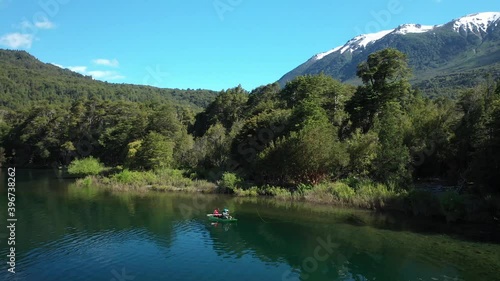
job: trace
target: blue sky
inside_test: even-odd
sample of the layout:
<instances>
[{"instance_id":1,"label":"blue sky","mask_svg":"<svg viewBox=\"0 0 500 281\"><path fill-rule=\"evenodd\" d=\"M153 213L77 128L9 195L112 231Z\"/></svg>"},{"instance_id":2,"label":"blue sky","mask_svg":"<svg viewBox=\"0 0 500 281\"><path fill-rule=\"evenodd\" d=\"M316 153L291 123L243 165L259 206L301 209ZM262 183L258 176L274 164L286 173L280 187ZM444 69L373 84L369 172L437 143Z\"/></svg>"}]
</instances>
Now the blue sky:
<instances>
[{"instance_id":1,"label":"blue sky","mask_svg":"<svg viewBox=\"0 0 500 281\"><path fill-rule=\"evenodd\" d=\"M307 1L279 0L274 1L250 0L94 0L0 0L0 48L26 50L44 62L54 63L108 82L142 84L172 88L201 88L219 90L240 85L249 90L277 80L283 75L316 54L343 44L356 35L394 28L403 23L418 23L428 25L441 24L470 13L493 11L500 11L500 2L491 0L363 0L353 1L311 0Z\"/></svg>"}]
</instances>

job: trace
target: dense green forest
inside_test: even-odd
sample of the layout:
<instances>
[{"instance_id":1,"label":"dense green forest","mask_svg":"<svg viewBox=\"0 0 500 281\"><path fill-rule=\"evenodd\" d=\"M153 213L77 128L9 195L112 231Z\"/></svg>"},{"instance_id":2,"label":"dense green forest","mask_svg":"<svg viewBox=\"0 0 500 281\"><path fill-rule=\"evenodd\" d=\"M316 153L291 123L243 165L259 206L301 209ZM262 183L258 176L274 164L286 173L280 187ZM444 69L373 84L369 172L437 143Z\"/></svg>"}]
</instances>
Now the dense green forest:
<instances>
[{"instance_id":1,"label":"dense green forest","mask_svg":"<svg viewBox=\"0 0 500 281\"><path fill-rule=\"evenodd\" d=\"M101 96L83 96L70 102L62 100L43 101L14 110L4 109L0 115L1 160L20 167L67 166L72 160L94 156L106 165L133 170L149 170L172 168L184 170L192 177L216 181L229 174L237 176L233 181L243 181L258 185L275 185L291 189L346 179L367 179L388 186L392 189L409 189L417 179L434 178L446 179L449 183L469 188L469 192L486 196L499 193L500 171L500 83L492 81L471 89L465 89L458 100L443 98L428 99L412 88L408 81L411 73L404 54L394 49L387 49L371 54L367 61L360 64L356 73L364 84L357 87L339 82L326 75L298 77L282 88L276 83L259 87L250 92L238 87L221 91L205 110L197 114L189 107L158 101L138 101L107 99Z\"/></svg>"}]
</instances>

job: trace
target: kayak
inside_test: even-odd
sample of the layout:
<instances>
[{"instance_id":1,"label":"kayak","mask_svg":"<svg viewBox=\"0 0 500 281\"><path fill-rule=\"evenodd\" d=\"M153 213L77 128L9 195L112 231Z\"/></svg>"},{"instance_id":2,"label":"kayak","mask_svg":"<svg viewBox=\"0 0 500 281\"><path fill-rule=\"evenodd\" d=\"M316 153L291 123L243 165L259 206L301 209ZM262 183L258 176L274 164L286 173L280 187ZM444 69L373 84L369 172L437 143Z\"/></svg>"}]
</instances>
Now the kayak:
<instances>
[{"instance_id":1,"label":"kayak","mask_svg":"<svg viewBox=\"0 0 500 281\"><path fill-rule=\"evenodd\" d=\"M207 214L207 217L208 215L210 221L221 222L235 222L239 221L235 218L233 218L231 217L227 219L220 217L213 216L213 214Z\"/></svg>"},{"instance_id":2,"label":"kayak","mask_svg":"<svg viewBox=\"0 0 500 281\"><path fill-rule=\"evenodd\" d=\"M210 221L221 222L237 222L238 220L234 218L231 218L227 219L211 216L209 218Z\"/></svg>"}]
</instances>

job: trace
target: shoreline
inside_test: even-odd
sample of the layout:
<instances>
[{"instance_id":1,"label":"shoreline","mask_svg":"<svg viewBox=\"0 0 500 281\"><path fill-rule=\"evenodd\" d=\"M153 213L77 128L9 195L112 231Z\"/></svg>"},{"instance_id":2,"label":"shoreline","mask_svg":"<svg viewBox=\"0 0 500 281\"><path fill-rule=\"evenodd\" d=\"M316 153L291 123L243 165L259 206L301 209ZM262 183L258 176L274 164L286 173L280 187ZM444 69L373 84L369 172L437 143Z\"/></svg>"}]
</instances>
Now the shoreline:
<instances>
[{"instance_id":1,"label":"shoreline","mask_svg":"<svg viewBox=\"0 0 500 281\"><path fill-rule=\"evenodd\" d=\"M86 187L80 184L78 188L93 188L107 192L111 192L118 196L126 196L130 195L151 197L158 196L158 193L177 198L192 199L197 204L206 200L217 200L227 202L234 202L234 204L254 205L258 206L264 204L272 209L275 208L282 209L306 218L312 223L316 221L314 214L318 214L323 218L330 215L332 219L340 219L345 223L360 226L373 226L379 228L385 228L396 231L405 230L418 233L428 233L445 234L458 239L463 239L474 242L499 244L500 242L496 234L500 231L500 224L496 221L468 221L462 220L447 222L444 217L415 215L407 211L388 207L377 209L363 208L345 204L331 204L301 199L279 199L275 197L262 195L254 196L239 196L232 194L212 192L196 192L191 189L170 189L154 190L150 188L128 188L123 186L117 189L110 186L101 186L94 184ZM263 216L267 222L277 220L273 211L262 210L259 214ZM205 214L211 210L199 209L195 207L195 213ZM321 219L316 222L321 224ZM427 226L422 229L422 225Z\"/></svg>"},{"instance_id":2,"label":"shoreline","mask_svg":"<svg viewBox=\"0 0 500 281\"><path fill-rule=\"evenodd\" d=\"M165 170L158 172L141 172L124 170L120 173L106 176L89 176L76 180L76 185L82 187L94 186L99 188L121 192L137 192L141 193L158 192L169 192L173 193L226 195L236 198L268 198L288 203L300 202L318 205L382 212L396 212L408 217L437 219L443 223L484 223L499 226L498 209L491 209L500 198L490 198L489 200L470 194L461 194L455 191L448 191L437 193L422 189L395 190L383 185L367 181L354 188L343 182L327 182L304 189L297 188L293 191L282 187L265 185L248 187L247 182L229 183L223 179L217 183L184 177L180 170Z\"/></svg>"}]
</instances>

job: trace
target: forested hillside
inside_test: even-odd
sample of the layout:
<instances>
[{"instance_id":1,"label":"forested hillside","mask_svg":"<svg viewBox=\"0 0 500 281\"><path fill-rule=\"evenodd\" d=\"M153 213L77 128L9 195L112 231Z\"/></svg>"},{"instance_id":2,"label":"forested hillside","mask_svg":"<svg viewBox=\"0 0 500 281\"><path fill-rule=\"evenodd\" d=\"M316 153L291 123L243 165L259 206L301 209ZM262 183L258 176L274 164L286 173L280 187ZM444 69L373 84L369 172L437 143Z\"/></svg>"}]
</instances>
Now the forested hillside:
<instances>
[{"instance_id":1,"label":"forested hillside","mask_svg":"<svg viewBox=\"0 0 500 281\"><path fill-rule=\"evenodd\" d=\"M70 103L76 99L97 99L114 101L153 102L171 102L178 105L188 106L197 112L214 100L216 92L208 90L195 90L163 89L147 86L108 83L94 80L90 76L86 76L49 64L43 63L24 51L0 50L0 108L21 108L42 101Z\"/></svg>"}]
</instances>

